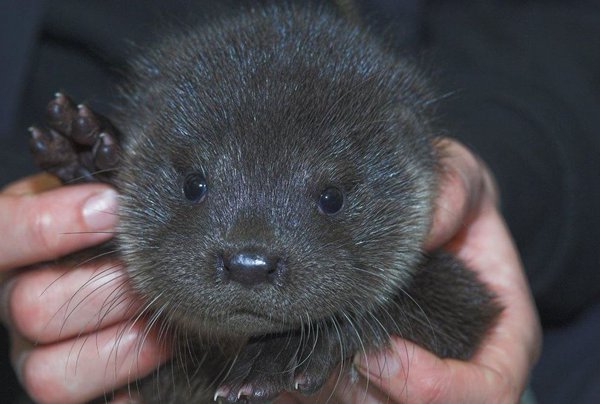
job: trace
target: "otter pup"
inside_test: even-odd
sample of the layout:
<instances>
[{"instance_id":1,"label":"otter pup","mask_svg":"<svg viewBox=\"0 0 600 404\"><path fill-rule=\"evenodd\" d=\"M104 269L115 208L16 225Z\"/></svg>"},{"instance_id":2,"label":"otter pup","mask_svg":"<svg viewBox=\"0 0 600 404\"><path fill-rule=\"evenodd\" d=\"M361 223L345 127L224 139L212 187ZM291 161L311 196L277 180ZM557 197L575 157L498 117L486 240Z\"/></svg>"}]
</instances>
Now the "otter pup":
<instances>
[{"instance_id":1,"label":"otter pup","mask_svg":"<svg viewBox=\"0 0 600 404\"><path fill-rule=\"evenodd\" d=\"M69 183L75 180L101 180L112 184L120 191L120 222L115 242L117 253L126 265L131 285L145 303L144 310L174 341L175 358L139 388L148 402L265 402L287 389L309 394L318 390L333 371L345 368L357 352L384 347L393 333L412 340L442 357L469 359L500 311L491 293L458 261L445 252L424 253L420 248L428 229L436 187L436 153L429 101L433 98L419 72L362 29L323 9L273 5L247 10L202 27L169 36L134 61L115 126L85 106L76 107L68 97L59 93L49 106L48 130L32 128L31 148L39 165Z\"/></svg>"}]
</instances>

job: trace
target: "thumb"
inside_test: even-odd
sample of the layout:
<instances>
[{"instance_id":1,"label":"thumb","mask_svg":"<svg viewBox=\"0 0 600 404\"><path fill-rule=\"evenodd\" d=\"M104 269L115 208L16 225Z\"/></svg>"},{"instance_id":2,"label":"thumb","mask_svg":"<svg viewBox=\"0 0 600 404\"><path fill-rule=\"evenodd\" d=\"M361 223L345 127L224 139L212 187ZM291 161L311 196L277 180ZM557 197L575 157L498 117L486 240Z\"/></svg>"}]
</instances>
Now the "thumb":
<instances>
[{"instance_id":1,"label":"thumb","mask_svg":"<svg viewBox=\"0 0 600 404\"><path fill-rule=\"evenodd\" d=\"M393 402L408 403L418 403L425 402L429 403L512 402L514 393L503 376L494 370L487 367L452 359L441 359L412 342L398 338L392 338L391 345L387 351L368 354L359 354L355 359L356 368L368 381L387 393Z\"/></svg>"}]
</instances>

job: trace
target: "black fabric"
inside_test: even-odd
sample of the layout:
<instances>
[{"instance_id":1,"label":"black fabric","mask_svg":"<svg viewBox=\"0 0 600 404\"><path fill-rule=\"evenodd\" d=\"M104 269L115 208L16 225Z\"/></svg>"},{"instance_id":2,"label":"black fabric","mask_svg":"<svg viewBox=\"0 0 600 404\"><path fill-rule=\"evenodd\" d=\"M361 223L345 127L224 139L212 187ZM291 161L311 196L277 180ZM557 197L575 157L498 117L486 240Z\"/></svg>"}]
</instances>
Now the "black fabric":
<instances>
[{"instance_id":1,"label":"black fabric","mask_svg":"<svg viewBox=\"0 0 600 404\"><path fill-rule=\"evenodd\" d=\"M14 129L14 119L17 106L16 100L22 92L22 87L32 49L32 43L41 23L44 7L44 1L29 1L7 0L0 3L0 47L3 62L0 66L0 86L4 95L0 101L0 136L3 137Z\"/></svg>"},{"instance_id":2,"label":"black fabric","mask_svg":"<svg viewBox=\"0 0 600 404\"><path fill-rule=\"evenodd\" d=\"M41 26L45 1L39 0L20 1L16 0L7 0L0 3L0 88L3 94L0 98L0 139L2 143L0 150L0 161L2 165L0 172L0 185L13 178L33 170L30 160L22 157L25 155L22 137L15 135L19 132L16 128L17 113L27 76L27 72L32 63L35 51L35 40Z\"/></svg>"},{"instance_id":3,"label":"black fabric","mask_svg":"<svg viewBox=\"0 0 600 404\"><path fill-rule=\"evenodd\" d=\"M544 346L539 362L532 374L531 385L540 404L555 403L595 404L600 403L600 351L597 346L600 339L600 302L596 302L567 326L547 328L544 333Z\"/></svg>"},{"instance_id":4,"label":"black fabric","mask_svg":"<svg viewBox=\"0 0 600 404\"><path fill-rule=\"evenodd\" d=\"M558 398L575 397L592 404L598 398L600 352L593 342L600 340L600 313L598 309L600 290L600 252L596 245L600 237L600 67L600 8L595 1L489 1L360 0L360 9L367 17L367 21L405 52L419 50L418 57L432 73L440 94L437 104L440 115L439 124L479 153L496 174L502 193L502 207L520 250L549 338L540 363L532 379L541 403L565 402ZM0 7L0 24L11 36L0 48L0 60L15 61L10 67L2 67L1 83L7 88L1 101L0 185L34 171L26 147L26 129L32 122L42 122L45 105L56 90L61 90L105 113L115 99L114 87L120 78L134 43L142 46L156 38L157 28L167 22L178 24L215 13L215 1L110 0L56 0L44 12L43 1L17 2L20 7ZM0 398L10 394L15 381L0 383ZM236 1L218 2L223 8ZM561 377L566 372L579 377Z\"/></svg>"},{"instance_id":5,"label":"black fabric","mask_svg":"<svg viewBox=\"0 0 600 404\"><path fill-rule=\"evenodd\" d=\"M600 215L595 212L600 204L600 9L580 3L565 3L516 2L512 3L472 2L459 7L449 1L436 3L429 10L427 24L430 48L440 69L439 82L446 97L438 103L442 120L453 134L479 153L490 166L498 179L502 193L503 210L519 248L545 323L561 323L600 296L600 273L597 241L600 234Z\"/></svg>"},{"instance_id":6,"label":"black fabric","mask_svg":"<svg viewBox=\"0 0 600 404\"><path fill-rule=\"evenodd\" d=\"M532 387L540 403L600 403L600 350L596 347L600 337L600 253L597 246L600 233L600 82L600 10L596 4L584 2L463 2L438 1L429 6L424 30L442 99L439 103L440 120L451 136L459 138L482 156L497 177L502 194L502 208L521 254L545 328L545 343L540 361L532 375Z\"/></svg>"},{"instance_id":7,"label":"black fabric","mask_svg":"<svg viewBox=\"0 0 600 404\"><path fill-rule=\"evenodd\" d=\"M402 52L413 52L417 51L422 39L421 30L423 23L426 1L424 0L355 0L354 4L356 4L361 15L361 19L367 27L386 39L388 44Z\"/></svg>"}]
</instances>

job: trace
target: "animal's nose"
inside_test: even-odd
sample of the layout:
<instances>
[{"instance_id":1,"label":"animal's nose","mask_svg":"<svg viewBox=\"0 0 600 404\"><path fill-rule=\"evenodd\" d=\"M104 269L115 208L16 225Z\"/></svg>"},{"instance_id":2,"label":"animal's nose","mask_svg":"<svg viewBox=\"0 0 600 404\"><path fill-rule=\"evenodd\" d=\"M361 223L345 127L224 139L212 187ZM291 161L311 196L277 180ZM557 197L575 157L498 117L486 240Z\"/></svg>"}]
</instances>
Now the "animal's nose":
<instances>
[{"instance_id":1,"label":"animal's nose","mask_svg":"<svg viewBox=\"0 0 600 404\"><path fill-rule=\"evenodd\" d=\"M223 257L224 271L227 277L231 280L239 283L245 286L251 286L266 282L270 282L276 277L281 265L279 259L255 252L241 251Z\"/></svg>"}]
</instances>

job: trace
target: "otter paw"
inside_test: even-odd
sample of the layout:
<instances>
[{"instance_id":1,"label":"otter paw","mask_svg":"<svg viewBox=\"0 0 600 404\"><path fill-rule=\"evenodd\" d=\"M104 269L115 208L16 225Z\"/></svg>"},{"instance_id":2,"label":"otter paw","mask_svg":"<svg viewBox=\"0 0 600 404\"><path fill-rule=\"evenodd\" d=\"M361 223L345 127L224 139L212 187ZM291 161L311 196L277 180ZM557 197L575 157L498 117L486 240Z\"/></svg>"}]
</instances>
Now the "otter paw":
<instances>
[{"instance_id":1,"label":"otter paw","mask_svg":"<svg viewBox=\"0 0 600 404\"><path fill-rule=\"evenodd\" d=\"M89 181L97 181L110 182L119 159L119 135L117 131L107 118L94 112L88 107L84 105L76 105L66 96L59 92L48 105L47 112L47 129L35 127L30 127L30 149L38 166L44 170L56 175L65 183Z\"/></svg>"},{"instance_id":2,"label":"otter paw","mask_svg":"<svg viewBox=\"0 0 600 404\"><path fill-rule=\"evenodd\" d=\"M294 381L294 390L306 395L310 395L315 393L321 389L331 374L335 372L343 372L345 368L344 364L346 359L341 360L342 353L351 355L354 354L347 349L341 350L341 346L340 341L334 338L328 338L322 337L316 343L312 343L309 348L300 353Z\"/></svg>"},{"instance_id":3,"label":"otter paw","mask_svg":"<svg viewBox=\"0 0 600 404\"><path fill-rule=\"evenodd\" d=\"M293 386L296 367L296 353L293 347L285 344L283 339L268 339L249 343L238 355L229 368L224 380L215 393L215 401L226 403L263 403L274 398L284 390L289 390Z\"/></svg>"},{"instance_id":4,"label":"otter paw","mask_svg":"<svg viewBox=\"0 0 600 404\"><path fill-rule=\"evenodd\" d=\"M339 366L340 355L339 342L323 340L311 343L292 337L282 337L248 344L238 356L229 369L226 377L215 393L214 400L223 403L263 403L272 399L284 391L297 391L303 394L312 394L319 390L325 383L330 373Z\"/></svg>"}]
</instances>

